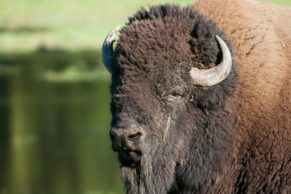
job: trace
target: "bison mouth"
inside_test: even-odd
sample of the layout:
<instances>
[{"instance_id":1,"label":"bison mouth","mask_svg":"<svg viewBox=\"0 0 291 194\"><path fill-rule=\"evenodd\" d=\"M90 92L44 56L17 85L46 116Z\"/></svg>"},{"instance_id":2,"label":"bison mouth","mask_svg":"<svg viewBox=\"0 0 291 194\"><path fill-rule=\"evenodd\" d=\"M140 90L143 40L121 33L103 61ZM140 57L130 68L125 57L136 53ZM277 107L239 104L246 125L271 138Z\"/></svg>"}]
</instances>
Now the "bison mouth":
<instances>
[{"instance_id":1,"label":"bison mouth","mask_svg":"<svg viewBox=\"0 0 291 194\"><path fill-rule=\"evenodd\" d=\"M139 165L141 160L142 154L139 150L132 151L130 150L125 150L123 151L119 151L118 153L118 157L122 168L123 167L135 167Z\"/></svg>"}]
</instances>

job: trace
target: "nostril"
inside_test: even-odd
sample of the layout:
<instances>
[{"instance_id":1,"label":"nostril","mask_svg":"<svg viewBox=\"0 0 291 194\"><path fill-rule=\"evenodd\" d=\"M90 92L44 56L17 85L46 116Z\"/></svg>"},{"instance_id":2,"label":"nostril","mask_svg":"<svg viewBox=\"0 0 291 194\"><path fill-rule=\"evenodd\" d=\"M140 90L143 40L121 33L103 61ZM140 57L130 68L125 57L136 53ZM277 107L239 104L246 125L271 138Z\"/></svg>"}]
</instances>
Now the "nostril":
<instances>
[{"instance_id":1,"label":"nostril","mask_svg":"<svg viewBox=\"0 0 291 194\"><path fill-rule=\"evenodd\" d=\"M129 134L128 135L128 139L134 141L139 140L137 139L141 139L139 138L143 135L142 134L141 132L134 132Z\"/></svg>"}]
</instances>

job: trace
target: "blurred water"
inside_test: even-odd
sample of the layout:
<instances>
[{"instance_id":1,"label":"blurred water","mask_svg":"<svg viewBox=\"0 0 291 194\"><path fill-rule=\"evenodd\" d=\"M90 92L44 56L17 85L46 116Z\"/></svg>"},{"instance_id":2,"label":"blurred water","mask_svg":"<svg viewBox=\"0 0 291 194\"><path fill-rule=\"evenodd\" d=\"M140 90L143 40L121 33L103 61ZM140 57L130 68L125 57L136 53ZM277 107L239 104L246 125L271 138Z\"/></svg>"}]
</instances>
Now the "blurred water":
<instances>
[{"instance_id":1,"label":"blurred water","mask_svg":"<svg viewBox=\"0 0 291 194\"><path fill-rule=\"evenodd\" d=\"M4 66L3 61L0 65L0 171L0 194L94 194L123 193L120 181L118 165L116 158L110 147L108 132L110 120L109 103L109 82L104 79L88 79L73 81L55 81L43 79L42 75L49 70L40 65L32 64L9 66ZM5 67L9 67L9 71L4 72ZM94 68L89 71L94 74ZM82 77L80 72L76 74Z\"/></svg>"}]
</instances>

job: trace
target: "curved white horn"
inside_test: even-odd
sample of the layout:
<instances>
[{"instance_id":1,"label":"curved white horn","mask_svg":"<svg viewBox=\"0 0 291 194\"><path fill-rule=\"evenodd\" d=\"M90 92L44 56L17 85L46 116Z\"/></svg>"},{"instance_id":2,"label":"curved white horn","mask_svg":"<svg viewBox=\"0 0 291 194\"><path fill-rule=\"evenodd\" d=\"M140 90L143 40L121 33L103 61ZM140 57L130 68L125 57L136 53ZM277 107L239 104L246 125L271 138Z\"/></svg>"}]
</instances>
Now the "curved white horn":
<instances>
[{"instance_id":1,"label":"curved white horn","mask_svg":"<svg viewBox=\"0 0 291 194\"><path fill-rule=\"evenodd\" d=\"M120 26L118 26L110 32L107 36L104 42L103 41L102 52L102 61L109 72L111 72L112 62L112 58L114 50L113 45L118 39L118 33L120 29Z\"/></svg>"},{"instance_id":2,"label":"curved white horn","mask_svg":"<svg viewBox=\"0 0 291 194\"><path fill-rule=\"evenodd\" d=\"M224 80L229 74L231 72L232 64L232 58L231 53L228 47L224 41L217 35L215 36L219 44L222 51L223 57L223 59L221 63L214 67L207 69L201 69L194 67L191 69L190 73L191 79L192 77L193 84L203 86L212 86L217 84Z\"/></svg>"}]
</instances>

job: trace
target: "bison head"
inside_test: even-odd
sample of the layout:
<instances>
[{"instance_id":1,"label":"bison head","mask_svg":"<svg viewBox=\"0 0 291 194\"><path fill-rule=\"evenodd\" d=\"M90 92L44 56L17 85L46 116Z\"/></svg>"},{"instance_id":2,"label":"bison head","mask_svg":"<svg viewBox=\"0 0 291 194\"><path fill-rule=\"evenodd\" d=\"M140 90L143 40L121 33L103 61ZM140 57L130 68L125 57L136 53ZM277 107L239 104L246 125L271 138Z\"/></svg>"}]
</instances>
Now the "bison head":
<instances>
[{"instance_id":1,"label":"bison head","mask_svg":"<svg viewBox=\"0 0 291 194\"><path fill-rule=\"evenodd\" d=\"M232 103L232 97L238 81L235 64L231 56L231 47L224 34L215 25L212 21L206 19L191 7L185 8L168 5L151 7L148 11L143 9L133 16L123 28L114 30L109 34L103 45L103 60L112 77L111 91L112 97L111 109L112 115L112 127L110 133L113 150L118 153L122 174L122 178L128 193L173 193L187 188L195 191L202 185L212 184L216 177L223 171L224 167L230 159L234 134L233 126L234 118L234 109ZM120 33L117 40L116 33Z\"/></svg>"}]
</instances>

